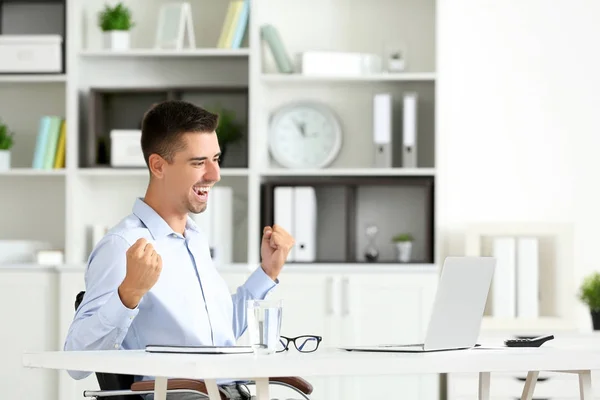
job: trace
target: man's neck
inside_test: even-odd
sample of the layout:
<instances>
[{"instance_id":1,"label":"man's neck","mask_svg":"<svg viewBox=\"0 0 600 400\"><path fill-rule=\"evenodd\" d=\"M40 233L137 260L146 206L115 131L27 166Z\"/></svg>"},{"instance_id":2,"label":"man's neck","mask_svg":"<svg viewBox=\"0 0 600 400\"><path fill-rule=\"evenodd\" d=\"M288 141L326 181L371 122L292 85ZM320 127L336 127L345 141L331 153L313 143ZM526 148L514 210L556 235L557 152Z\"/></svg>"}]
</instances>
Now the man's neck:
<instances>
[{"instance_id":1,"label":"man's neck","mask_svg":"<svg viewBox=\"0 0 600 400\"><path fill-rule=\"evenodd\" d=\"M143 200L149 206L159 215L163 218L168 225L176 232L184 235L187 218L187 213L182 213L174 209L169 204L168 200L161 196L161 194L166 192L158 190L150 184Z\"/></svg>"}]
</instances>

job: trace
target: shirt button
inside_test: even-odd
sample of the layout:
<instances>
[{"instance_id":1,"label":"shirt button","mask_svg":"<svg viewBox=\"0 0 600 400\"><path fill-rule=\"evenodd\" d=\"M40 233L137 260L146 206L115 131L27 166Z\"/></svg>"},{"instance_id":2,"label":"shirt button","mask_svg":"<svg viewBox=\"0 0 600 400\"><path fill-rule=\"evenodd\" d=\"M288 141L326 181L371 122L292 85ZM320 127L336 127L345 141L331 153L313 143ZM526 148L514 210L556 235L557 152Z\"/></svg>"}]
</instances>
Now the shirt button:
<instances>
[{"instance_id":1,"label":"shirt button","mask_svg":"<svg viewBox=\"0 0 600 400\"><path fill-rule=\"evenodd\" d=\"M119 347L118 343L117 345L116 343L114 346L115 349L118 349Z\"/></svg>"}]
</instances>

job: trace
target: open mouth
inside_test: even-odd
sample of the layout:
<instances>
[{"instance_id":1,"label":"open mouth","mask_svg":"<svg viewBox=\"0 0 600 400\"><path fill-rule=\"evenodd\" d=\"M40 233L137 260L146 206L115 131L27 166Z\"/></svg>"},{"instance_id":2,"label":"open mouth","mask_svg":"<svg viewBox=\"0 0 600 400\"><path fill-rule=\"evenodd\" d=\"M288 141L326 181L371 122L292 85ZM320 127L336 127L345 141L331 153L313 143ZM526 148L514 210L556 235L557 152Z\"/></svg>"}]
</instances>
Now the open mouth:
<instances>
[{"instance_id":1,"label":"open mouth","mask_svg":"<svg viewBox=\"0 0 600 400\"><path fill-rule=\"evenodd\" d=\"M208 194L210 190L210 186L195 186L194 185L193 190L197 197L200 201L206 201L208 198Z\"/></svg>"}]
</instances>

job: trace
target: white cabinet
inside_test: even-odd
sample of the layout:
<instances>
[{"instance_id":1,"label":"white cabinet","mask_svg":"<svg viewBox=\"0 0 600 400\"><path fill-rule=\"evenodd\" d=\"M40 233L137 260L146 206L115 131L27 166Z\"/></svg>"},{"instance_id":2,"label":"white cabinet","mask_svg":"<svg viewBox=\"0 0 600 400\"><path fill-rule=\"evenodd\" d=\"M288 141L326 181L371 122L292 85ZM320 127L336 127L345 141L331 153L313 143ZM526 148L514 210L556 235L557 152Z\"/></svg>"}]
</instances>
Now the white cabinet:
<instances>
[{"instance_id":1,"label":"white cabinet","mask_svg":"<svg viewBox=\"0 0 600 400\"><path fill-rule=\"evenodd\" d=\"M556 338L547 344L563 348L573 347L600 348L600 334L596 333L560 332L553 332L539 331L532 333L501 331L494 332L481 332L479 343L486 345L501 346L505 339L521 335L528 336L534 336L553 333ZM541 372L533 394L533 400L579 400L579 385L577 375L567 373ZM520 398L522 392L527 371L516 371L504 373L492 373L490 384L490 399L495 400L512 400ZM478 388L478 373L457 373L447 375L447 400L464 400L477 398ZM600 392L596 388L600 388L600 377L597 371L592 371L592 386L594 393L594 398L600 399Z\"/></svg>"},{"instance_id":2,"label":"white cabinet","mask_svg":"<svg viewBox=\"0 0 600 400\"><path fill-rule=\"evenodd\" d=\"M26 399L55 400L57 389L57 372L52 370L23 368L22 357L24 351L56 351L58 314L54 301L57 295L57 274L53 269L35 268L27 269L7 268L0 270L0 315L2 319L0 334L1 352L0 371L0 387L2 391L2 398L11 399Z\"/></svg>"},{"instance_id":3,"label":"white cabinet","mask_svg":"<svg viewBox=\"0 0 600 400\"><path fill-rule=\"evenodd\" d=\"M313 334L323 336L322 346L334 347L352 344L404 343L422 342L437 285L437 275L434 271L425 273L395 272L378 273L362 272L334 273L293 271L282 272L279 285L270 298L282 299L284 308L281 333L286 336ZM314 387L314 400L382 398L394 398L396 392L402 399L438 400L439 379L437 375L421 376L402 376L334 378L309 378Z\"/></svg>"},{"instance_id":4,"label":"white cabinet","mask_svg":"<svg viewBox=\"0 0 600 400\"><path fill-rule=\"evenodd\" d=\"M343 319L340 326L342 342L351 345L393 343L419 343L423 341L427 327L438 279L436 272L430 273L417 273L353 274L340 277L342 298L341 314ZM370 399L437 400L439 396L439 375L409 375L362 377L358 379L346 378L343 382L343 399Z\"/></svg>"},{"instance_id":5,"label":"white cabinet","mask_svg":"<svg viewBox=\"0 0 600 400\"><path fill-rule=\"evenodd\" d=\"M311 334L323 336L322 346L334 347L346 344L417 342L422 340L437 284L437 273L433 270L426 272L386 272L365 270L347 271L342 268L328 271L311 268L304 270L298 267L284 269L280 277L280 284L269 297L283 299L282 334L288 336ZM23 368L21 359L23 351L38 351L61 350L74 314L75 295L84 288L84 268L60 267L19 270L0 269L1 314L6 322L0 333L3 359L0 363L0 384L7 398L38 398L44 400L80 400L84 390L99 389L94 373L82 381L73 380L65 371ZM308 378L314 388L313 400L342 400L374 398L438 400L438 376L388 376L390 377ZM221 272L232 293L246 281L251 271L228 269ZM285 398L292 397L289 391L280 393L276 388L273 397Z\"/></svg>"}]
</instances>

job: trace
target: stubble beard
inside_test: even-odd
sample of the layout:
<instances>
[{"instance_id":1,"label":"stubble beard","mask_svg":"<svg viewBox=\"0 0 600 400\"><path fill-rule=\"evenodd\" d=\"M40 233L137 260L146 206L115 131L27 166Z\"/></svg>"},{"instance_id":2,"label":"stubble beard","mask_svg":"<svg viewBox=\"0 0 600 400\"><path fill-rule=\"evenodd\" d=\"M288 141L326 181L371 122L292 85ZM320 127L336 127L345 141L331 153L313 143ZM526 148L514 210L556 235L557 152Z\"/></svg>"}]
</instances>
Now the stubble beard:
<instances>
[{"instance_id":1,"label":"stubble beard","mask_svg":"<svg viewBox=\"0 0 600 400\"><path fill-rule=\"evenodd\" d=\"M205 211L207 207L207 203L204 203L200 204L188 204L188 211L194 214L199 214Z\"/></svg>"}]
</instances>

